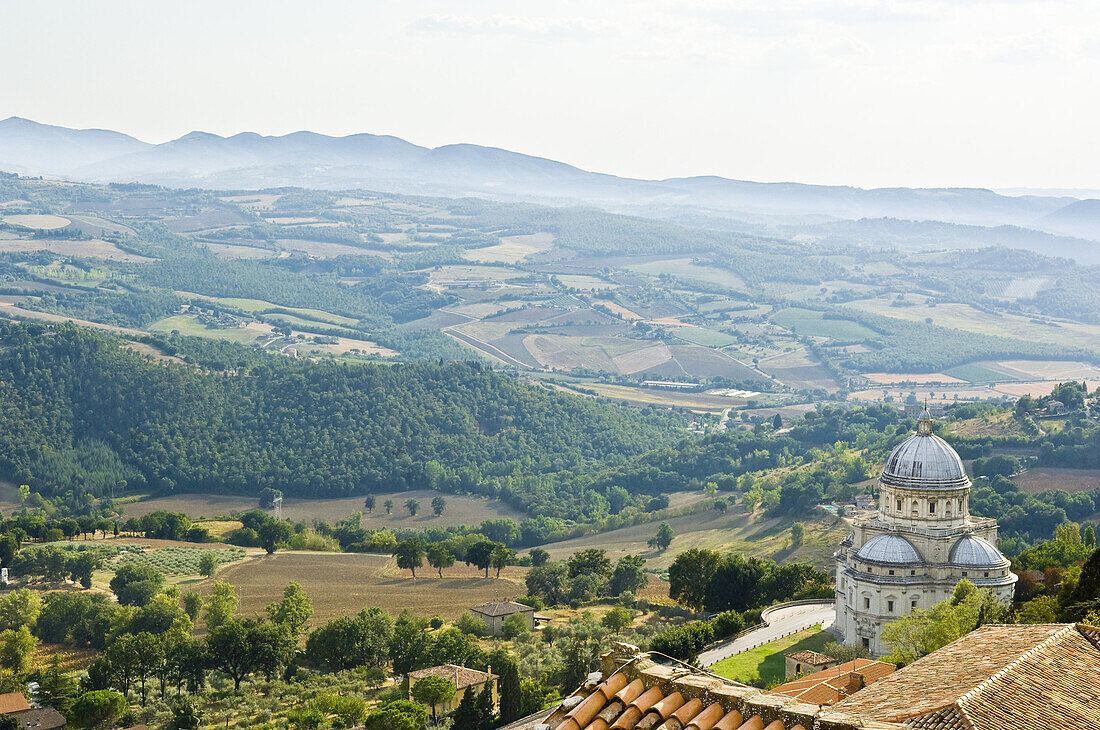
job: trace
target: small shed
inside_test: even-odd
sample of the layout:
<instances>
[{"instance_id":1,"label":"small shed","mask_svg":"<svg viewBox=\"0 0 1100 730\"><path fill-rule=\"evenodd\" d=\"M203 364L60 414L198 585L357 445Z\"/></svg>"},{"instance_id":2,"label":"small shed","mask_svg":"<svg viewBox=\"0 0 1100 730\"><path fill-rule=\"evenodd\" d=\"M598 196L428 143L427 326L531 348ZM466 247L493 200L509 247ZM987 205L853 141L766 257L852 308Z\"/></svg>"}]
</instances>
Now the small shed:
<instances>
[{"instance_id":1,"label":"small shed","mask_svg":"<svg viewBox=\"0 0 1100 730\"><path fill-rule=\"evenodd\" d=\"M786 654L785 657L787 678L797 675L816 672L836 666L840 663L837 659L814 651L804 650Z\"/></svg>"},{"instance_id":2,"label":"small shed","mask_svg":"<svg viewBox=\"0 0 1100 730\"><path fill-rule=\"evenodd\" d=\"M522 614L530 630L535 629L535 608L513 601L504 601L489 603L472 608L471 611L485 622L491 634L497 636L502 635L504 622L508 617L514 614Z\"/></svg>"}]
</instances>

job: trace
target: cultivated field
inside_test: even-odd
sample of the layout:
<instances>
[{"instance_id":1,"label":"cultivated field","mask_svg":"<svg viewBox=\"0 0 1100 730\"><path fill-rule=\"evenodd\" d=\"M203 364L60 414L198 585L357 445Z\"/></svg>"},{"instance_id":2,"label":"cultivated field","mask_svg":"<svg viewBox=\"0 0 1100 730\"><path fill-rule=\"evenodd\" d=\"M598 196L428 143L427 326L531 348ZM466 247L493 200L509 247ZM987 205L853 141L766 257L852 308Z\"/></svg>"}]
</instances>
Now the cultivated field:
<instances>
[{"instance_id":1,"label":"cultivated field","mask_svg":"<svg viewBox=\"0 0 1100 730\"><path fill-rule=\"evenodd\" d=\"M806 521L806 536L802 545L795 549L790 548L789 518L765 518L759 515L748 515L738 506L732 506L724 513L711 510L667 520L675 533L672 545L662 553L649 548L646 543L655 533L658 524L649 523L550 544L543 546L554 559L564 559L574 552L589 548L604 548L613 561L626 554L639 554L646 558L648 568L667 568L679 553L691 548L704 548L726 552L737 552L774 559L784 562L799 560L812 563L819 567L831 565L831 555L848 531L847 525L837 518L825 517Z\"/></svg>"},{"instance_id":2,"label":"cultivated field","mask_svg":"<svg viewBox=\"0 0 1100 730\"><path fill-rule=\"evenodd\" d=\"M313 601L314 609L312 624L316 626L339 616L352 615L369 606L380 607L396 615L406 608L418 614L455 619L471 607L492 601L513 599L526 593L523 579L526 569L511 566L503 571L499 580L494 577L486 579L483 572L459 563L445 571L442 581L427 565L413 581L408 571L398 570L394 561L388 556L340 553L281 552L274 555L257 557L228 567L219 572L217 578L232 583L238 592L242 614L259 614L269 604L280 599L284 588L289 582L298 582ZM213 580L201 583L200 590L208 594Z\"/></svg>"},{"instance_id":3,"label":"cultivated field","mask_svg":"<svg viewBox=\"0 0 1100 730\"><path fill-rule=\"evenodd\" d=\"M1050 320L1038 321L1029 317L984 311L963 303L942 303L930 307L922 296L908 295L909 306L890 306L895 299L887 296L850 302L849 306L886 316L910 321L921 322L930 317L934 324L963 331L1002 336L1035 342L1040 342L1094 349L1100 341L1100 326L1073 322Z\"/></svg>"},{"instance_id":4,"label":"cultivated field","mask_svg":"<svg viewBox=\"0 0 1100 730\"><path fill-rule=\"evenodd\" d=\"M1090 491L1100 486L1100 470L1051 468L1047 467L1030 468L1023 473L1012 478L1022 491L1032 493L1050 489L1055 489L1070 492Z\"/></svg>"},{"instance_id":5,"label":"cultivated field","mask_svg":"<svg viewBox=\"0 0 1100 730\"><path fill-rule=\"evenodd\" d=\"M39 239L2 239L0 243L0 252L25 252L47 250L63 256L74 256L132 262L148 262L154 259L124 251L112 243L98 239L82 240Z\"/></svg>"},{"instance_id":6,"label":"cultivated field","mask_svg":"<svg viewBox=\"0 0 1100 730\"><path fill-rule=\"evenodd\" d=\"M938 384L956 384L964 381L957 378L941 373L864 373L863 376L872 382L882 384L897 384L902 383L925 384L933 383Z\"/></svg>"},{"instance_id":7,"label":"cultivated field","mask_svg":"<svg viewBox=\"0 0 1100 730\"><path fill-rule=\"evenodd\" d=\"M781 382L796 388L823 388L832 392L839 387L833 376L804 349L798 349L761 359L759 363L759 368Z\"/></svg>"},{"instance_id":8,"label":"cultivated field","mask_svg":"<svg viewBox=\"0 0 1100 730\"><path fill-rule=\"evenodd\" d=\"M825 318L822 312L798 308L789 308L778 311L771 315L771 321L799 335L830 338L834 340L852 342L877 337L876 333L868 328L852 320Z\"/></svg>"},{"instance_id":9,"label":"cultivated field","mask_svg":"<svg viewBox=\"0 0 1100 730\"><path fill-rule=\"evenodd\" d=\"M440 493L429 490L418 490L409 492L376 494L377 506L372 514L366 514L363 496L334 499L316 499L310 500L285 498L282 510L283 516L292 520L310 522L315 519L333 524L344 520L356 511L364 512L362 526L367 530L409 527L418 529L467 524L478 524L487 519L510 518L520 522L526 516L501 501L472 496L444 494L447 504L443 515L436 517L431 510L431 500ZM185 513L193 519L220 517L258 508L258 500L230 495L189 494L167 497L158 497L125 505L125 516L140 516L159 510ZM414 517L410 516L403 503L410 498L420 501L420 512ZM394 508L391 515L386 515L383 505L386 500L393 500Z\"/></svg>"},{"instance_id":10,"label":"cultivated field","mask_svg":"<svg viewBox=\"0 0 1100 730\"><path fill-rule=\"evenodd\" d=\"M636 272L657 276L665 274L684 279L691 279L721 286L734 290L740 290L746 288L745 282L734 273L715 267L697 264L689 258L679 258L630 264L627 268Z\"/></svg>"},{"instance_id":11,"label":"cultivated field","mask_svg":"<svg viewBox=\"0 0 1100 730\"><path fill-rule=\"evenodd\" d=\"M71 223L70 219L56 215L46 214L15 214L3 216L3 222L11 224L39 230L51 230L65 227Z\"/></svg>"},{"instance_id":12,"label":"cultivated field","mask_svg":"<svg viewBox=\"0 0 1100 730\"><path fill-rule=\"evenodd\" d=\"M532 234L502 237L499 244L483 248L471 249L466 250L466 257L474 261L483 262L516 263L533 254L548 250L552 247L554 235L547 233Z\"/></svg>"}]
</instances>

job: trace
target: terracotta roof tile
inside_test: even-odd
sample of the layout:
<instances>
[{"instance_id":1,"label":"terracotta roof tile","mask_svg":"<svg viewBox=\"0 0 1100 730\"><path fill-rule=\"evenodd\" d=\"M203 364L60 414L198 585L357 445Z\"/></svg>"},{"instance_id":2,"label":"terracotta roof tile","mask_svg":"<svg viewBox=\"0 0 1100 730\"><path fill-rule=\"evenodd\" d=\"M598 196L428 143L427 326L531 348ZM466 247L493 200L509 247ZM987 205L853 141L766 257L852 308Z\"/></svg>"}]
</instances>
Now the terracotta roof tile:
<instances>
[{"instance_id":1,"label":"terracotta roof tile","mask_svg":"<svg viewBox=\"0 0 1100 730\"><path fill-rule=\"evenodd\" d=\"M0 714L9 714L21 711L30 710L31 707L24 695L19 691L0 694Z\"/></svg>"},{"instance_id":2,"label":"terracotta roof tile","mask_svg":"<svg viewBox=\"0 0 1100 730\"><path fill-rule=\"evenodd\" d=\"M622 657L609 655L604 657L606 666L616 668L604 682L589 681L546 718L547 726L553 730L803 730L808 727L836 730L903 728L898 724L867 722L839 713L832 713L826 718L819 713L819 709L788 697L764 694L759 690L691 670L656 664L644 656L634 656L623 663Z\"/></svg>"},{"instance_id":3,"label":"terracotta roof tile","mask_svg":"<svg viewBox=\"0 0 1100 730\"><path fill-rule=\"evenodd\" d=\"M923 730L1015 730L1022 727L1043 728L1100 728L1100 650L1093 637L1100 635L1094 627L1068 624L1048 624L1042 625L984 626L941 649L888 676L836 705L835 709L876 720L898 722Z\"/></svg>"},{"instance_id":4,"label":"terracotta roof tile","mask_svg":"<svg viewBox=\"0 0 1100 730\"><path fill-rule=\"evenodd\" d=\"M846 662L835 667L819 671L773 688L770 692L795 698L808 703L820 705L832 705L896 670L895 665L863 658Z\"/></svg>"},{"instance_id":5,"label":"terracotta roof tile","mask_svg":"<svg viewBox=\"0 0 1100 730\"><path fill-rule=\"evenodd\" d=\"M445 678L454 683L458 690L476 684L481 684L491 679L496 679L497 675L479 671L451 664L447 664L410 672L408 676L413 683L418 680L428 676L436 676Z\"/></svg>"}]
</instances>

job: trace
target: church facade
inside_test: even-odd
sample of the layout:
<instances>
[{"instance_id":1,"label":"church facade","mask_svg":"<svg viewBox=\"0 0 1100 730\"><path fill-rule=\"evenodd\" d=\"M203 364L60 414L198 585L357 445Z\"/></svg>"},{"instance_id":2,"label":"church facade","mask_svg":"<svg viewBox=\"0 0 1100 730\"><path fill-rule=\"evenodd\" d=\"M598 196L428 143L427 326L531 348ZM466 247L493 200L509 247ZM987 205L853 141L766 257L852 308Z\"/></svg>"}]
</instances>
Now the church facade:
<instances>
[{"instance_id":1,"label":"church facade","mask_svg":"<svg viewBox=\"0 0 1100 730\"><path fill-rule=\"evenodd\" d=\"M897 446L888 458L880 479L880 492L876 514L855 519L852 530L837 552L835 633L843 643L866 646L874 657L891 651L880 639L884 625L919 608L927 608L950 596L958 582L964 578L981 588L991 588L1001 601L1011 602L1017 577L1009 568L1009 561L997 548L997 526L995 520L970 517L968 500L971 484L955 449L933 433L931 414L925 409L919 416L917 432Z\"/></svg>"}]
</instances>

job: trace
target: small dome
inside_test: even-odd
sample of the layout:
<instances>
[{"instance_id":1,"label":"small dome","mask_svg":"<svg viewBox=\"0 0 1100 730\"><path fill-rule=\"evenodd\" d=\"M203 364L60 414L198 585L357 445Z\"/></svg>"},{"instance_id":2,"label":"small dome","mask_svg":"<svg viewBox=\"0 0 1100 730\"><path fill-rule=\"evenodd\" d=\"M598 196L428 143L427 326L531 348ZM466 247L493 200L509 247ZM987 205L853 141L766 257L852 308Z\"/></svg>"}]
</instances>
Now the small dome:
<instances>
[{"instance_id":1,"label":"small dome","mask_svg":"<svg viewBox=\"0 0 1100 730\"><path fill-rule=\"evenodd\" d=\"M1007 561L997 548L985 540L974 536L965 536L955 543L950 552L949 560L952 564L973 567L999 567L1004 565Z\"/></svg>"},{"instance_id":2,"label":"small dome","mask_svg":"<svg viewBox=\"0 0 1100 730\"><path fill-rule=\"evenodd\" d=\"M914 434L897 446L887 459L881 478L882 482L893 486L915 488L963 488L969 485L960 457L948 443L934 434L929 432Z\"/></svg>"},{"instance_id":3,"label":"small dome","mask_svg":"<svg viewBox=\"0 0 1100 730\"><path fill-rule=\"evenodd\" d=\"M908 564L921 563L922 561L917 551L909 541L899 535L880 535L871 539L860 548L856 554L859 559L883 563L900 564Z\"/></svg>"}]
</instances>

